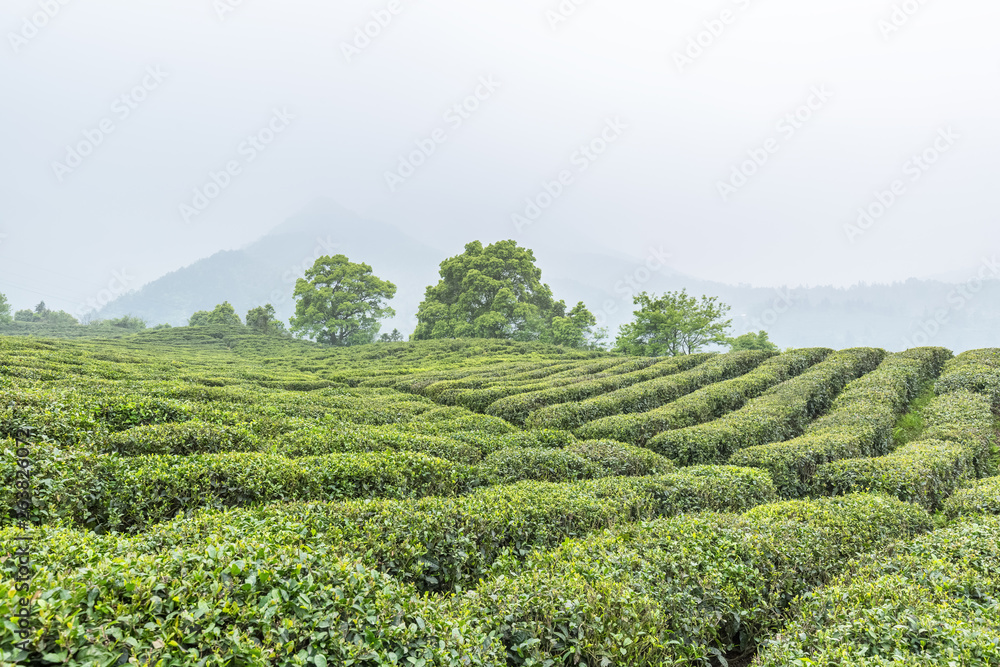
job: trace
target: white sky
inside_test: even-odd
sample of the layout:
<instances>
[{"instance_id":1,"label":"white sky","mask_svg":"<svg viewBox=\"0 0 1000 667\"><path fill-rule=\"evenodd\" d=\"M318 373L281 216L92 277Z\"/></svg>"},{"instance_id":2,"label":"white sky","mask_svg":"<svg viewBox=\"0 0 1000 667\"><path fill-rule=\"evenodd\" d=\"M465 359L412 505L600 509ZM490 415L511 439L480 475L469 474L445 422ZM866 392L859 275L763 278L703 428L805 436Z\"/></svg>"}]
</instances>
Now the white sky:
<instances>
[{"instance_id":1,"label":"white sky","mask_svg":"<svg viewBox=\"0 0 1000 667\"><path fill-rule=\"evenodd\" d=\"M552 244L643 255L651 244L671 247L675 270L731 283L844 285L966 272L1000 247L995 197L1000 151L1000 4L993 0L843 0L833 3L774 0L705 1L587 0L553 29L545 13L561 6L559 0L399 0L397 15L350 63L340 47L390 1L248 0L4 0L0 10L0 128L0 287L20 309L44 297L51 306L72 307L104 287L124 268L134 287L216 251L249 243L320 196L370 217L393 223L450 256L472 238ZM393 193L383 175L437 128L444 128L448 140ZM205 211L186 224L177 209L232 159L243 169ZM534 224L518 232L510 218L566 168L575 179ZM778 151L724 203L716 184L773 137ZM899 178L904 188L883 217L850 243L843 227ZM60 183L52 167L106 118L114 131ZM628 125L584 173L573 164L573 153L616 117ZM276 108L296 117L251 163L238 149L243 140L267 126ZM484 75L501 84L459 128L445 121L447 110L474 92ZM693 62L680 71L674 56L725 10L730 21ZM915 182L903 164L931 147L943 127L958 138ZM149 66L168 75L124 119L115 100L141 83ZM832 94L790 137L776 124L805 103L816 85ZM878 27L903 5L916 10L888 37ZM56 10L33 37L29 25L49 2Z\"/></svg>"}]
</instances>

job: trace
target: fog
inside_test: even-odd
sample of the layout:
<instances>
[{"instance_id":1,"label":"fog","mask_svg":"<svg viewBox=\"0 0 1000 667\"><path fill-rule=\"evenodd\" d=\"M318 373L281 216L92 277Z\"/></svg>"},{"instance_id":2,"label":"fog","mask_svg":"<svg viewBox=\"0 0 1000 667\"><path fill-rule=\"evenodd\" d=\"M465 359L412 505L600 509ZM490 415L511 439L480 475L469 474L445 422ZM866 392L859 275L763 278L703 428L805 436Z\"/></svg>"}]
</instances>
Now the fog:
<instances>
[{"instance_id":1,"label":"fog","mask_svg":"<svg viewBox=\"0 0 1000 667\"><path fill-rule=\"evenodd\" d=\"M18 309L39 301L72 311L110 286L130 290L217 251L245 247L318 199L328 199L364 218L385 222L448 257L470 240L516 239L521 245L644 258L650 248L668 248L673 271L705 280L759 286L837 285L934 277L964 280L1000 247L995 198L1000 148L1000 6L994 0L804 2L793 0L694 2L531 0L383 0L349 3L308 0L5 0L0 8L3 153L0 159L0 289Z\"/></svg>"}]
</instances>

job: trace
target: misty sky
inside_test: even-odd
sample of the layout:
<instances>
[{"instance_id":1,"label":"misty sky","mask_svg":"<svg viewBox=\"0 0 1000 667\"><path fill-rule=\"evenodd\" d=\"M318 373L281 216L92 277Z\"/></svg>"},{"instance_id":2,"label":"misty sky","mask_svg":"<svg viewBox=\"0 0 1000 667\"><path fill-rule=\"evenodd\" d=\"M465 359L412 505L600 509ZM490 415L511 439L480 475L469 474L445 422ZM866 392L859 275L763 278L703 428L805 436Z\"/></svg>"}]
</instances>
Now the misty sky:
<instances>
[{"instance_id":1,"label":"misty sky","mask_svg":"<svg viewBox=\"0 0 1000 667\"><path fill-rule=\"evenodd\" d=\"M961 279L1000 247L995 197L1000 169L1000 4L993 0L843 0L833 3L774 0L704 1L574 0L380 0L340 3L300 0L4 0L0 7L3 152L0 161L0 288L19 309L38 301L69 310L118 280L132 288L219 250L244 246L321 196L369 218L386 221L450 255L475 238L644 256L650 246L669 248L675 270L705 278L758 285L837 284L946 275ZM874 214L859 226L859 207Z\"/></svg>"}]
</instances>

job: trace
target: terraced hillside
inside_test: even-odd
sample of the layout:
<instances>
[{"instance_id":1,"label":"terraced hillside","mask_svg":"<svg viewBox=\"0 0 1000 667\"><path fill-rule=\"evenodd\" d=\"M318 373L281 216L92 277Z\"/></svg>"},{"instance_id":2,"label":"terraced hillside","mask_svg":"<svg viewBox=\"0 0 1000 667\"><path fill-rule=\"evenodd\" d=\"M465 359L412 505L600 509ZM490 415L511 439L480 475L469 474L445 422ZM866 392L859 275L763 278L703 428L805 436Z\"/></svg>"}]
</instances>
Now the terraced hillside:
<instances>
[{"instance_id":1,"label":"terraced hillside","mask_svg":"<svg viewBox=\"0 0 1000 667\"><path fill-rule=\"evenodd\" d=\"M110 342L0 338L1 549L5 579L0 598L0 664L75 665L719 665L1000 665L1000 526L996 415L1000 412L1000 349L953 354L937 347L892 354L873 348L703 354L672 358L632 358L525 343L455 340L334 349L292 340L201 327L152 331Z\"/></svg>"}]
</instances>

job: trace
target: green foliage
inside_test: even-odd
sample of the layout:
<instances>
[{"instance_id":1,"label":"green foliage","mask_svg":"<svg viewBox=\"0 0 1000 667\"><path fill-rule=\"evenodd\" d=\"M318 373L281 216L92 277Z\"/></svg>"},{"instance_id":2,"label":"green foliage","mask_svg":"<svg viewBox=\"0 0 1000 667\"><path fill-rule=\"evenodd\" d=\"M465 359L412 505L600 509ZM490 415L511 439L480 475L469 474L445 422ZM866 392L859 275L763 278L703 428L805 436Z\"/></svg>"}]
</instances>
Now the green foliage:
<instances>
[{"instance_id":1,"label":"green foliage","mask_svg":"<svg viewBox=\"0 0 1000 667\"><path fill-rule=\"evenodd\" d=\"M567 429L578 428L587 422L607 416L625 413L642 412L656 408L707 385L723 381L748 372L766 360L771 354L763 352L752 351L717 356L688 371L642 382L581 401L563 403L534 411L524 423L530 427L545 427Z\"/></svg>"},{"instance_id":2,"label":"green foliage","mask_svg":"<svg viewBox=\"0 0 1000 667\"><path fill-rule=\"evenodd\" d=\"M386 343L391 342L400 342L403 340L403 336L395 327L390 334L382 334L377 341L378 342Z\"/></svg>"},{"instance_id":3,"label":"green foliage","mask_svg":"<svg viewBox=\"0 0 1000 667\"><path fill-rule=\"evenodd\" d=\"M946 515L954 519L962 516L989 515L1000 515L1000 477L991 477L976 482L967 487L957 491L945 501L943 509Z\"/></svg>"},{"instance_id":4,"label":"green foliage","mask_svg":"<svg viewBox=\"0 0 1000 667\"><path fill-rule=\"evenodd\" d=\"M0 292L0 325L10 324L13 320L11 309L11 306L8 301L6 295Z\"/></svg>"},{"instance_id":5,"label":"green foliage","mask_svg":"<svg viewBox=\"0 0 1000 667\"><path fill-rule=\"evenodd\" d=\"M726 342L726 334L732 321L723 319L730 309L728 305L719 302L717 297L702 296L700 301L682 290L678 292L667 292L660 297L643 292L633 298L634 304L641 307L634 312L635 320L621 327L615 346L618 351L628 354L644 356L673 356L696 353L708 344L722 344Z\"/></svg>"},{"instance_id":6,"label":"green foliage","mask_svg":"<svg viewBox=\"0 0 1000 667\"><path fill-rule=\"evenodd\" d=\"M929 529L931 517L915 506L876 496L849 497L760 507L743 516L707 513L619 526L581 539L568 541L552 551L532 553L518 575L490 580L451 604L457 618L478 617L481 628L505 648L509 665L569 664L649 666L671 664L711 664L711 660L735 652L745 652L783 624L787 608L797 596L826 583L841 571L847 558Z\"/></svg>"},{"instance_id":7,"label":"green foliage","mask_svg":"<svg viewBox=\"0 0 1000 667\"><path fill-rule=\"evenodd\" d=\"M189 326L205 326L238 327L243 325L243 324L232 305L227 301L217 305L212 311L196 311L189 319Z\"/></svg>"},{"instance_id":8,"label":"green foliage","mask_svg":"<svg viewBox=\"0 0 1000 667\"><path fill-rule=\"evenodd\" d=\"M897 448L917 439L926 427L923 411L935 396L933 386L929 385L910 403L909 410L905 413L900 415L893 429L893 445Z\"/></svg>"},{"instance_id":9,"label":"green foliage","mask_svg":"<svg viewBox=\"0 0 1000 667\"><path fill-rule=\"evenodd\" d=\"M577 429L576 433L583 438L609 438L644 446L654 436L664 431L687 427L710 421L742 407L749 401L772 387L800 374L828 356L832 351L825 347L792 351L770 358L748 373L732 379L711 384L658 408L644 412L610 416L590 421ZM697 373L697 368L687 373ZM720 360L731 356L725 354ZM708 367L710 362L701 368Z\"/></svg>"},{"instance_id":10,"label":"green foliage","mask_svg":"<svg viewBox=\"0 0 1000 667\"><path fill-rule=\"evenodd\" d=\"M412 339L419 340L446 338L493 338L517 340L539 340L577 347L581 346L596 320L581 302L567 315L564 302L554 300L550 288L541 282L541 271L535 265L535 257L531 250L520 247L512 240L505 240L484 247L479 240L466 244L464 253L443 261L440 266L441 279L437 285L428 287L417 314L418 323Z\"/></svg>"},{"instance_id":11,"label":"green foliage","mask_svg":"<svg viewBox=\"0 0 1000 667\"><path fill-rule=\"evenodd\" d=\"M955 391L970 391L988 396L995 411L1000 412L1000 348L991 348L964 352L953 359L946 367L940 379L935 386L936 393L943 394Z\"/></svg>"},{"instance_id":12,"label":"green foliage","mask_svg":"<svg viewBox=\"0 0 1000 667\"><path fill-rule=\"evenodd\" d=\"M733 338L729 338L725 341L730 347L730 351L753 350L759 350L775 352L779 351L779 347L771 342L766 331L762 330L755 333L751 332Z\"/></svg>"},{"instance_id":13,"label":"green foliage","mask_svg":"<svg viewBox=\"0 0 1000 667\"><path fill-rule=\"evenodd\" d=\"M662 361L628 373L608 375L598 379L580 381L565 385L519 393L496 400L485 409L485 413L502 418L515 424L523 424L531 413L547 406L581 400L626 387L648 380L688 370L710 359L710 354L696 354Z\"/></svg>"},{"instance_id":14,"label":"green foliage","mask_svg":"<svg viewBox=\"0 0 1000 667\"><path fill-rule=\"evenodd\" d=\"M126 456L137 456L155 454L182 455L246 451L250 452L262 450L259 438L246 428L208 423L197 420L180 423L164 423L134 427L127 430L110 434L97 445L97 450Z\"/></svg>"},{"instance_id":15,"label":"green foliage","mask_svg":"<svg viewBox=\"0 0 1000 667\"><path fill-rule=\"evenodd\" d=\"M285 333L285 328L283 323L276 318L275 310L269 302L268 304L251 309L247 312L245 320L247 327L264 334L281 334Z\"/></svg>"},{"instance_id":16,"label":"green foliage","mask_svg":"<svg viewBox=\"0 0 1000 667\"><path fill-rule=\"evenodd\" d=\"M894 546L889 550L860 558L832 583L797 602L791 622L763 648L753 663L762 667L785 667L789 665L836 665L846 667L924 665L1000 665L1000 554L1000 520L994 517L963 522Z\"/></svg>"},{"instance_id":17,"label":"green foliage","mask_svg":"<svg viewBox=\"0 0 1000 667\"><path fill-rule=\"evenodd\" d=\"M849 383L832 404L830 413L812 422L801 436L788 440L741 449L733 454L729 460L732 464L765 468L770 472L782 497L799 497L812 491L812 478L819 466L832 461L861 457L882 456L890 451L896 421L922 389L938 375L952 353L942 348L917 348L906 352L890 355L873 371ZM869 487L849 487L855 491Z\"/></svg>"},{"instance_id":18,"label":"green foliage","mask_svg":"<svg viewBox=\"0 0 1000 667\"><path fill-rule=\"evenodd\" d=\"M17 311L14 316L14 321L23 322L43 323L57 327L64 326L74 326L79 324L78 320L70 314L62 310L54 311L47 308L44 301L40 301L33 311L25 309ZM9 315L9 305L7 311Z\"/></svg>"},{"instance_id":19,"label":"green foliage","mask_svg":"<svg viewBox=\"0 0 1000 667\"><path fill-rule=\"evenodd\" d=\"M482 460L483 454L475 444L440 436L406 432L393 426L379 426L338 424L334 426L311 426L284 434L273 444L272 452L293 458L334 453L354 453L388 451L412 451L460 463L475 464Z\"/></svg>"},{"instance_id":20,"label":"green foliage","mask_svg":"<svg viewBox=\"0 0 1000 667\"><path fill-rule=\"evenodd\" d=\"M701 463L715 463L725 461L737 450L758 445L782 441L800 435L810 421L828 409L839 392L851 381L871 371L882 361L886 354L883 350L871 348L857 348L833 353L801 375L773 387L762 396L749 402L740 409L712 422L682 429L663 432L647 442L649 447L682 465Z\"/></svg>"},{"instance_id":21,"label":"green foliage","mask_svg":"<svg viewBox=\"0 0 1000 667\"><path fill-rule=\"evenodd\" d=\"M333 346L346 346L373 342L380 327L379 320L396 315L395 311L383 303L395 295L397 286L372 274L372 267L363 263L353 263L343 254L318 258L312 267L306 271L305 277L297 280L294 293L296 304L295 316L290 320L292 332Z\"/></svg>"}]
</instances>

